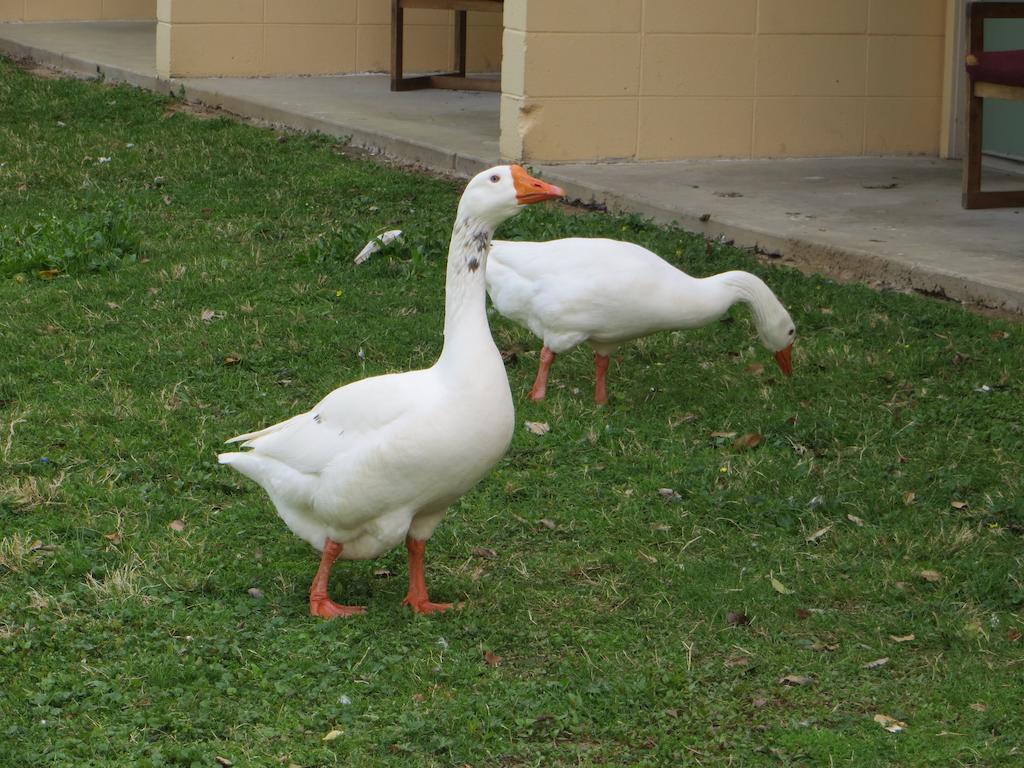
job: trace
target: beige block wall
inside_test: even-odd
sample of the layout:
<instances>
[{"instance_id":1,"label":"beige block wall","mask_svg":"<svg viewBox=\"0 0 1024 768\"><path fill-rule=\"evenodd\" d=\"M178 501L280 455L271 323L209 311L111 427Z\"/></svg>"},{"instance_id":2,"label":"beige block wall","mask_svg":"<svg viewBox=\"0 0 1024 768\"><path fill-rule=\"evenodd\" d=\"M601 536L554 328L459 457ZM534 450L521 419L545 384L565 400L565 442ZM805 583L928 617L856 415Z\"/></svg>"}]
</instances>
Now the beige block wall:
<instances>
[{"instance_id":1,"label":"beige block wall","mask_svg":"<svg viewBox=\"0 0 1024 768\"><path fill-rule=\"evenodd\" d=\"M151 20L155 18L157 0L0 0L0 22L8 21L29 22L123 20Z\"/></svg>"},{"instance_id":2,"label":"beige block wall","mask_svg":"<svg viewBox=\"0 0 1024 768\"><path fill-rule=\"evenodd\" d=\"M553 162L606 159L656 160L713 157L796 157L822 155L937 154L942 126L942 97L947 0L558 0L506 0L504 44L501 151L506 158Z\"/></svg>"},{"instance_id":3,"label":"beige block wall","mask_svg":"<svg viewBox=\"0 0 1024 768\"><path fill-rule=\"evenodd\" d=\"M391 0L158 0L157 69L162 76L321 74L390 71ZM405 20L404 68L408 72L446 70L452 65L454 14L445 10L407 10ZM474 72L499 71L501 56L501 14L480 12L469 14L467 22L467 67Z\"/></svg>"}]
</instances>

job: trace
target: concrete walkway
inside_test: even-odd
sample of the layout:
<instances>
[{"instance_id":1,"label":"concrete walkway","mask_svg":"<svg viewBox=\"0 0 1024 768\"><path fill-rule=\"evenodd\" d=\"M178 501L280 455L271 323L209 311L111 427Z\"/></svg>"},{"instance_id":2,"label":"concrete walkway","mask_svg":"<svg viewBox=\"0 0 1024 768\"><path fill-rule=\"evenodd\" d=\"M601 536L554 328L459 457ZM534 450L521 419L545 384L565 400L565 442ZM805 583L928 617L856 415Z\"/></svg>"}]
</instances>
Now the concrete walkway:
<instances>
[{"instance_id":1,"label":"concrete walkway","mask_svg":"<svg viewBox=\"0 0 1024 768\"><path fill-rule=\"evenodd\" d=\"M952 299L1024 313L1024 212L1018 210L963 211L959 206L960 163L929 158L832 158L799 160L573 164L542 167L545 177L565 187L576 199L679 223L687 229L757 248L803 269L874 284L944 295ZM498 94L443 91L390 93L385 75L253 79L239 78L160 80L155 73L155 32L153 23L59 23L55 24L0 24L0 51L80 73L174 93L248 117L351 138L352 144L447 172L466 176L498 162ZM1024 187L1024 176L987 170L993 187Z\"/></svg>"}]
</instances>

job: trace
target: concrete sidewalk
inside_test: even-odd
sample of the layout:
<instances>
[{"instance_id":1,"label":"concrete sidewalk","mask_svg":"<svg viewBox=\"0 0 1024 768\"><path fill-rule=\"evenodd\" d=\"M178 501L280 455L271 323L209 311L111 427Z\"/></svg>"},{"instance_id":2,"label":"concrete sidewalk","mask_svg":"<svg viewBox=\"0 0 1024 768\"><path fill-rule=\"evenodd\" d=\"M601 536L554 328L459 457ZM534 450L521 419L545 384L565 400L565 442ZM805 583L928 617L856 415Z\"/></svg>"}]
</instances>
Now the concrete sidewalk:
<instances>
[{"instance_id":1,"label":"concrete sidewalk","mask_svg":"<svg viewBox=\"0 0 1024 768\"><path fill-rule=\"evenodd\" d=\"M929 158L819 158L802 160L576 164L541 167L545 177L565 187L574 198L681 224L684 228L762 250L803 269L874 284L947 296L952 299L1024 313L1024 212L1017 210L966 211L960 208L960 163ZM255 79L235 78L160 80L155 73L155 32L153 23L70 23L66 24L0 24L0 51L71 71L173 93L247 117L350 138L354 145L447 172L466 176L498 162L498 94L443 91L389 92L387 78L381 75ZM986 181L994 187L1024 187L1024 176L986 170Z\"/></svg>"}]
</instances>

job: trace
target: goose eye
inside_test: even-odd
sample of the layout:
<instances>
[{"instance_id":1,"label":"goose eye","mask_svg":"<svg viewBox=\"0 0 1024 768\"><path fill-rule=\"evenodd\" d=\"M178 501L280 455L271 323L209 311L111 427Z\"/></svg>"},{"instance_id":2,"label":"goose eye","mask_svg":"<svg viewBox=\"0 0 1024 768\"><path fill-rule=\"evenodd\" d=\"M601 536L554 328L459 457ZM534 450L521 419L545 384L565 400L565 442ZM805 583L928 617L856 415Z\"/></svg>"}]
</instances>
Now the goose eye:
<instances>
[{"instance_id":1,"label":"goose eye","mask_svg":"<svg viewBox=\"0 0 1024 768\"><path fill-rule=\"evenodd\" d=\"M497 174L495 174L490 177L490 181L493 183L497 183L499 182L501 177Z\"/></svg>"},{"instance_id":2,"label":"goose eye","mask_svg":"<svg viewBox=\"0 0 1024 768\"><path fill-rule=\"evenodd\" d=\"M793 336L795 332L795 329L791 329L787 332L789 336Z\"/></svg>"}]
</instances>

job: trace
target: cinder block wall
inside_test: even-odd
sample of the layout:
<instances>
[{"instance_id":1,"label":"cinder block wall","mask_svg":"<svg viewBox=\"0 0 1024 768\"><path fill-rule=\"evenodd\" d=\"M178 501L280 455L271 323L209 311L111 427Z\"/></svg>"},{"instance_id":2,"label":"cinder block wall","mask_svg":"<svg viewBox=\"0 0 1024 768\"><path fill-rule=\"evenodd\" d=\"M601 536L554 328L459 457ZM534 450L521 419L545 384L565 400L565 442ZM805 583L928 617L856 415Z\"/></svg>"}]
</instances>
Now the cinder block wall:
<instances>
[{"instance_id":1,"label":"cinder block wall","mask_svg":"<svg viewBox=\"0 0 1024 768\"><path fill-rule=\"evenodd\" d=\"M747 158L938 153L941 128L946 0L586 0L506 0L501 146L504 157L542 161L621 159L651 160L717 157Z\"/></svg>"},{"instance_id":2,"label":"cinder block wall","mask_svg":"<svg viewBox=\"0 0 1024 768\"><path fill-rule=\"evenodd\" d=\"M324 74L390 70L391 0L158 0L157 69L164 76ZM405 62L406 71L433 71L449 68L452 55L452 12L415 9L406 13ZM501 13L472 13L468 20L468 67L474 71L498 71L501 57Z\"/></svg>"},{"instance_id":3,"label":"cinder block wall","mask_svg":"<svg viewBox=\"0 0 1024 768\"><path fill-rule=\"evenodd\" d=\"M0 22L8 21L29 22L70 21L126 20L155 20L157 0L0 0Z\"/></svg>"}]
</instances>

